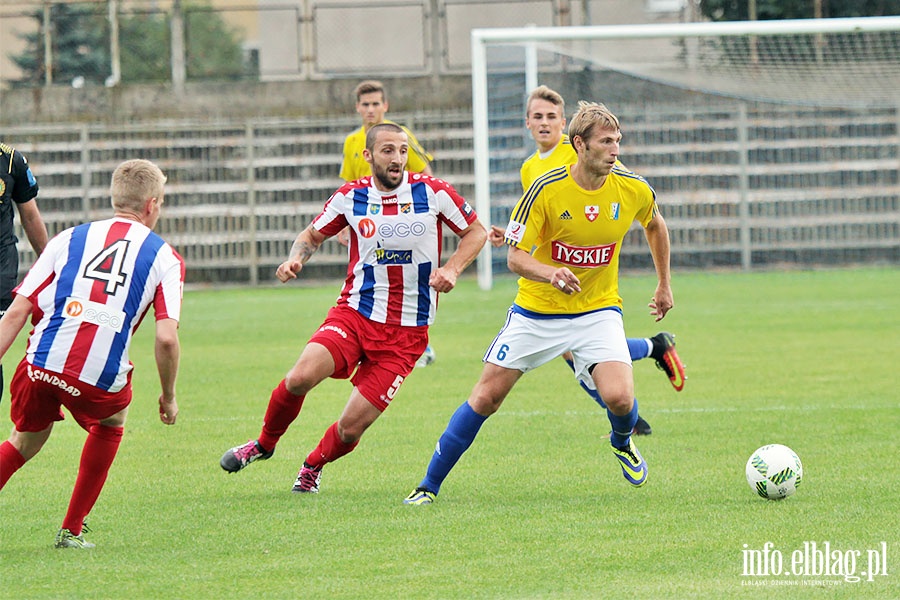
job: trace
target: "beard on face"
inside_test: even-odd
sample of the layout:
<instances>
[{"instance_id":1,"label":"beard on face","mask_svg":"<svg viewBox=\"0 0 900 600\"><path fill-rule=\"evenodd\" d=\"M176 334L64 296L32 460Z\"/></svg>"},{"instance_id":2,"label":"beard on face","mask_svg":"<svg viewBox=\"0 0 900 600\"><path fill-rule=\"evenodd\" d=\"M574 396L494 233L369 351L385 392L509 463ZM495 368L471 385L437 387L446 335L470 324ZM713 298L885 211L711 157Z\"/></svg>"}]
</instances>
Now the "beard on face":
<instances>
[{"instance_id":1,"label":"beard on face","mask_svg":"<svg viewBox=\"0 0 900 600\"><path fill-rule=\"evenodd\" d=\"M384 187L388 189L393 189L401 184L403 171L401 169L398 174L394 175L389 172L389 168L395 165L390 165L386 167L382 167L374 166L373 171L373 177Z\"/></svg>"}]
</instances>

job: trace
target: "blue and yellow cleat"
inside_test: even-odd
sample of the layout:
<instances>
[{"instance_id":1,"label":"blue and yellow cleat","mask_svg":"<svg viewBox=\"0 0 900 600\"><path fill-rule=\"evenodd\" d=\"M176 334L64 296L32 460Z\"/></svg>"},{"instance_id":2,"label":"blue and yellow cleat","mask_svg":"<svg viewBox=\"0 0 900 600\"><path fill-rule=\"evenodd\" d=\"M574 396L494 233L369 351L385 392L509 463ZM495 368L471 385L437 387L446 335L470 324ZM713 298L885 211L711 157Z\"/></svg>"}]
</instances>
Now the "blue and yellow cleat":
<instances>
[{"instance_id":1,"label":"blue and yellow cleat","mask_svg":"<svg viewBox=\"0 0 900 600\"><path fill-rule=\"evenodd\" d=\"M612 445L612 450L617 459L619 460L623 475L628 482L634 486L639 487L645 483L648 473L648 469L646 463L630 437L626 448L618 448Z\"/></svg>"},{"instance_id":2,"label":"blue and yellow cleat","mask_svg":"<svg viewBox=\"0 0 900 600\"><path fill-rule=\"evenodd\" d=\"M432 504L436 498L436 494L424 488L418 487L403 500L403 504L420 506Z\"/></svg>"}]
</instances>

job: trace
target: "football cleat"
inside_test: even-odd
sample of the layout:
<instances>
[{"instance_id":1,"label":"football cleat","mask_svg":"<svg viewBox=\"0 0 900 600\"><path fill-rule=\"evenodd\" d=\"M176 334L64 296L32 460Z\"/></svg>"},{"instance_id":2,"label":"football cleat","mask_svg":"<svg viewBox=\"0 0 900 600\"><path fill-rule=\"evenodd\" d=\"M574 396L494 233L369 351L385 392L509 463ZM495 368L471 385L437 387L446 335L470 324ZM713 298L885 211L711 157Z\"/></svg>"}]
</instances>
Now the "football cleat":
<instances>
[{"instance_id":1,"label":"football cleat","mask_svg":"<svg viewBox=\"0 0 900 600\"><path fill-rule=\"evenodd\" d=\"M415 365L418 368L425 367L431 364L435 361L436 357L435 351L429 343L426 348L421 357L417 361Z\"/></svg>"},{"instance_id":2,"label":"football cleat","mask_svg":"<svg viewBox=\"0 0 900 600\"><path fill-rule=\"evenodd\" d=\"M403 500L403 504L420 506L432 504L436 498L436 494L422 487L418 487Z\"/></svg>"},{"instance_id":3,"label":"football cleat","mask_svg":"<svg viewBox=\"0 0 900 600\"><path fill-rule=\"evenodd\" d=\"M652 431L651 425L638 414L638 418L632 432L633 435L650 435Z\"/></svg>"},{"instance_id":4,"label":"football cleat","mask_svg":"<svg viewBox=\"0 0 900 600\"><path fill-rule=\"evenodd\" d=\"M681 361L675 349L675 343L673 334L665 332L661 332L650 338L652 342L653 346L650 356L655 360L657 367L665 373L676 391L681 391L684 387L686 378L685 371L685 366Z\"/></svg>"},{"instance_id":5,"label":"football cleat","mask_svg":"<svg viewBox=\"0 0 900 600\"><path fill-rule=\"evenodd\" d=\"M237 472L244 468L256 460L264 460L269 458L274 454L274 450L269 452L264 451L256 440L249 440L246 444L229 449L220 460L220 466L225 470L231 473Z\"/></svg>"},{"instance_id":6,"label":"football cleat","mask_svg":"<svg viewBox=\"0 0 900 600\"><path fill-rule=\"evenodd\" d=\"M619 462L623 475L628 482L634 486L639 487L645 483L648 473L647 465L642 456L634 444L633 440L629 439L628 446L623 448L612 446L612 450Z\"/></svg>"},{"instance_id":7,"label":"football cleat","mask_svg":"<svg viewBox=\"0 0 900 600\"><path fill-rule=\"evenodd\" d=\"M95 544L88 542L84 540L83 533L76 536L68 529L62 528L57 532L55 543L55 548L68 548L85 549L94 548Z\"/></svg>"},{"instance_id":8,"label":"football cleat","mask_svg":"<svg viewBox=\"0 0 900 600\"><path fill-rule=\"evenodd\" d=\"M304 461L303 466L299 472L292 488L292 492L297 493L318 493L321 476L321 468L317 469L312 467Z\"/></svg>"}]
</instances>

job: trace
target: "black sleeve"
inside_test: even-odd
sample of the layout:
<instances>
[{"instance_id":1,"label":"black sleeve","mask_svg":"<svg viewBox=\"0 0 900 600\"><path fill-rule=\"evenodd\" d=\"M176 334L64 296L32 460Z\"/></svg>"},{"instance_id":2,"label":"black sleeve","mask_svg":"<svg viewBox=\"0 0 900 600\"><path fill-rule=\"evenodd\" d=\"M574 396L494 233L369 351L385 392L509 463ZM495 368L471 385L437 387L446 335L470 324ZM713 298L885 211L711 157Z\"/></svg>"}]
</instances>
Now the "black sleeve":
<instances>
[{"instance_id":1,"label":"black sleeve","mask_svg":"<svg viewBox=\"0 0 900 600\"><path fill-rule=\"evenodd\" d=\"M12 157L11 174L14 180L14 184L12 192L12 198L17 203L23 203L35 198L38 194L39 188L36 179L32 173L24 155L17 150L13 150Z\"/></svg>"}]
</instances>

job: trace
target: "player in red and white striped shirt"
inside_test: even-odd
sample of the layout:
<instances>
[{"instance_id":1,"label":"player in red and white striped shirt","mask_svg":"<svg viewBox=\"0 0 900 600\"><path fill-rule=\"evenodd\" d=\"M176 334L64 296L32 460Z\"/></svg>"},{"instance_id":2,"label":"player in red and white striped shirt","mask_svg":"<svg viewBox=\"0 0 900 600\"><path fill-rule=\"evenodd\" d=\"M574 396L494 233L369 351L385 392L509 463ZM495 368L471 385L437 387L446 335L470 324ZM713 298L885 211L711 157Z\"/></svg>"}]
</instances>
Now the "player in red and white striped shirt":
<instances>
[{"instance_id":1,"label":"player in red and white striped shirt","mask_svg":"<svg viewBox=\"0 0 900 600\"><path fill-rule=\"evenodd\" d=\"M159 400L160 419L167 425L174 424L178 413L175 391L180 349L177 332L185 270L182 258L152 230L159 217L164 198L165 175L150 161L134 160L121 163L113 174L111 189L114 218L75 226L52 238L15 293L15 299L0 322L0 359L7 351L30 316L34 329L27 342L26 353L11 382L11 417L15 427L9 440L0 445L0 490L12 474L39 451L49 437L55 421L63 420L62 405L88 433L69 508L56 539L56 547L89 548L82 535L83 521L98 498L121 441L128 408L132 398L131 368L128 351L133 335L152 304L156 321L156 357L162 390Z\"/></svg>"},{"instance_id":2,"label":"player in red and white striped shirt","mask_svg":"<svg viewBox=\"0 0 900 600\"><path fill-rule=\"evenodd\" d=\"M328 429L316 448L308 455L292 489L296 492L317 492L322 467L353 450L363 433L388 406L428 344L428 327L434 319L438 293L452 291L459 275L483 247L487 234L471 206L448 184L431 176L405 171L409 143L405 132L396 124L385 123L373 126L367 134L365 154L373 175L344 185L335 192L309 227L298 235L288 259L277 268L276 275L282 283L294 279L323 241L350 226L348 273L339 298L286 377L272 392L259 438L228 450L219 463L226 471L237 472L256 460L270 458L281 436L298 415L307 393L326 378L350 379L354 386L342 416ZM461 238L457 249L442 267L441 262L442 227L448 227Z\"/></svg>"}]
</instances>

